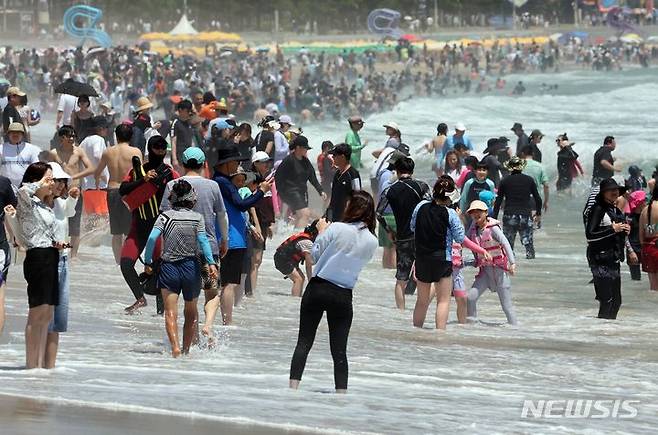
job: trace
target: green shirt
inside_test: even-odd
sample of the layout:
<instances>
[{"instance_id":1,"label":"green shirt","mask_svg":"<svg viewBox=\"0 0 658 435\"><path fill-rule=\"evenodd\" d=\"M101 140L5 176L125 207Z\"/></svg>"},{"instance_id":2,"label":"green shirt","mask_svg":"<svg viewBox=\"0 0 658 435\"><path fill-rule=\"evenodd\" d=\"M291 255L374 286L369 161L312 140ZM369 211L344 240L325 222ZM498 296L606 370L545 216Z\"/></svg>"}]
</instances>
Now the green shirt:
<instances>
[{"instance_id":1,"label":"green shirt","mask_svg":"<svg viewBox=\"0 0 658 435\"><path fill-rule=\"evenodd\" d=\"M549 182L548 178L542 164L536 161L531 159L526 159L526 166L523 171L523 173L529 176L534 180L541 195L543 196L543 186Z\"/></svg>"},{"instance_id":2,"label":"green shirt","mask_svg":"<svg viewBox=\"0 0 658 435\"><path fill-rule=\"evenodd\" d=\"M351 166L357 169L362 167L361 160L361 150L365 147L361 143L361 139L357 132L353 131L349 131L346 136L345 143L349 145L351 149L351 157L350 162Z\"/></svg>"}]
</instances>

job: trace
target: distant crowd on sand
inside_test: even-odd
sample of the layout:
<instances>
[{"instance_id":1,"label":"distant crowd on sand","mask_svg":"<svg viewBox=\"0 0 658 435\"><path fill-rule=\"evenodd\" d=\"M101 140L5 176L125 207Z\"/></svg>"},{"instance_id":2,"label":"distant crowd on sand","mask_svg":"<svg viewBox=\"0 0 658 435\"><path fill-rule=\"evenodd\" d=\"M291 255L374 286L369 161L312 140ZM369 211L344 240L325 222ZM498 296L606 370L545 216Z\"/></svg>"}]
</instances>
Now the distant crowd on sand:
<instances>
[{"instance_id":1,"label":"distant crowd on sand","mask_svg":"<svg viewBox=\"0 0 658 435\"><path fill-rule=\"evenodd\" d=\"M391 109L398 101L414 96L439 97L455 93L479 93L496 92L501 94L522 95L527 87L505 81L506 74L558 71L566 65L579 65L596 70L620 69L624 65L635 64L646 66L658 56L658 49L640 44L609 42L597 45L573 37L562 45L550 40L547 44L496 44L486 47L478 43L447 46L437 51L400 41L394 50L381 52L373 50L358 52L346 49L337 54L313 53L303 50L293 55L284 55L279 46L272 53L260 50L226 52L209 50L203 58L154 53L143 47L120 46L109 49L16 49L7 46L0 48L0 105L10 83L27 91L32 98L22 106L29 122L38 122L38 115L55 110L54 86L68 79L89 83L101 97L92 101L91 110L97 114L124 116L136 107L137 99L146 96L164 110L166 119L171 117L178 102L188 95L197 110L213 101L224 104L236 118L259 122L265 109L273 116L285 113L298 114L302 123L317 119L340 119L357 114L364 115ZM555 86L543 85L537 93L556 92ZM196 121L202 123L209 118L201 116Z\"/></svg>"}]
</instances>

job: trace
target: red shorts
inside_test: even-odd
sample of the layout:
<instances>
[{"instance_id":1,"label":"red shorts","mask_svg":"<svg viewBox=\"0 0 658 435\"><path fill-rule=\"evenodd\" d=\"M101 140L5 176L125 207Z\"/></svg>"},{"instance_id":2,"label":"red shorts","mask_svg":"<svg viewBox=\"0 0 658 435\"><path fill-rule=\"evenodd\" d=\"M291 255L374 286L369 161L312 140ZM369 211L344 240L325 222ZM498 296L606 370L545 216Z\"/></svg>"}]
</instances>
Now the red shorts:
<instances>
[{"instance_id":1,"label":"red shorts","mask_svg":"<svg viewBox=\"0 0 658 435\"><path fill-rule=\"evenodd\" d=\"M642 270L647 273L658 273L658 248L655 242L651 242L649 243L643 244L641 254Z\"/></svg>"}]
</instances>

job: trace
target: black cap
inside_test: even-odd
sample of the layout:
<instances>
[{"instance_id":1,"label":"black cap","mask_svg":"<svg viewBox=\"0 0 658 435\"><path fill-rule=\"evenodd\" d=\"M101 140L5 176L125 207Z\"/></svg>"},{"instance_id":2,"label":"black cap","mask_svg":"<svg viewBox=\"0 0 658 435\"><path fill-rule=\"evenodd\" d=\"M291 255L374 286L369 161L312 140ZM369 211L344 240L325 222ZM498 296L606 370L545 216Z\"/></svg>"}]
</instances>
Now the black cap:
<instances>
[{"instance_id":1,"label":"black cap","mask_svg":"<svg viewBox=\"0 0 658 435\"><path fill-rule=\"evenodd\" d=\"M351 156L351 152L352 153L350 146L344 143L343 143L335 145L331 150L328 151L329 154L340 155L345 156L348 160Z\"/></svg>"},{"instance_id":2,"label":"black cap","mask_svg":"<svg viewBox=\"0 0 658 435\"><path fill-rule=\"evenodd\" d=\"M406 156L409 156L410 154L410 149L409 145L405 144L406 143L401 143L396 150L400 152Z\"/></svg>"},{"instance_id":3,"label":"black cap","mask_svg":"<svg viewBox=\"0 0 658 435\"><path fill-rule=\"evenodd\" d=\"M295 137L290 144L293 147L300 147L308 149L312 149L312 147L310 147L308 143L308 139L304 136L300 135L296 137Z\"/></svg>"},{"instance_id":4,"label":"black cap","mask_svg":"<svg viewBox=\"0 0 658 435\"><path fill-rule=\"evenodd\" d=\"M520 130L524 129L523 128L522 124L517 122L518 123L514 123L513 127L510 129L513 131Z\"/></svg>"}]
</instances>

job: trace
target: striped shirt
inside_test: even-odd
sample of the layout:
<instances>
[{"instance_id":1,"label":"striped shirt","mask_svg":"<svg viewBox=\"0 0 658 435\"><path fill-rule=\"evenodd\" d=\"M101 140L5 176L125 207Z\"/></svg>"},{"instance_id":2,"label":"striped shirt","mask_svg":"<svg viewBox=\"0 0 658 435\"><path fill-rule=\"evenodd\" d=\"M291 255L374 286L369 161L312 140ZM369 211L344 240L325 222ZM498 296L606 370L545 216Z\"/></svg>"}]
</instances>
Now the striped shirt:
<instances>
[{"instance_id":1,"label":"striped shirt","mask_svg":"<svg viewBox=\"0 0 658 435\"><path fill-rule=\"evenodd\" d=\"M173 209L161 213L156 220L153 229L160 231L163 237L162 260L169 262L175 262L187 258L196 256L198 252L197 243L197 237L199 233L205 233L205 224L203 216L199 213L186 209Z\"/></svg>"}]
</instances>

